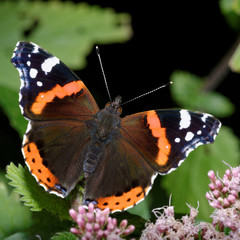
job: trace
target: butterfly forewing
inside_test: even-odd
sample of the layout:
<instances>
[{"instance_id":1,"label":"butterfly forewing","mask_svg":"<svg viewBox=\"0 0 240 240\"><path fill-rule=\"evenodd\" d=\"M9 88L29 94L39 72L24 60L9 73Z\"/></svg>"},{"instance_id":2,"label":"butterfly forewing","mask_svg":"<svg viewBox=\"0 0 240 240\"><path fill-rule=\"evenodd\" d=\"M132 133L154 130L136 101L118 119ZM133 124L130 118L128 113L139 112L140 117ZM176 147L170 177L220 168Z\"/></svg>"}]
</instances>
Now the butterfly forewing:
<instances>
[{"instance_id":1,"label":"butterfly forewing","mask_svg":"<svg viewBox=\"0 0 240 240\"><path fill-rule=\"evenodd\" d=\"M99 109L94 99L82 81L65 65L56 57L44 50L34 43L26 42L18 42L14 51L13 56L11 61L19 71L21 81L21 85L19 95L19 101L22 112L25 117L32 120L43 120L69 118L83 118L87 115L91 115L99 111Z\"/></svg>"}]
</instances>

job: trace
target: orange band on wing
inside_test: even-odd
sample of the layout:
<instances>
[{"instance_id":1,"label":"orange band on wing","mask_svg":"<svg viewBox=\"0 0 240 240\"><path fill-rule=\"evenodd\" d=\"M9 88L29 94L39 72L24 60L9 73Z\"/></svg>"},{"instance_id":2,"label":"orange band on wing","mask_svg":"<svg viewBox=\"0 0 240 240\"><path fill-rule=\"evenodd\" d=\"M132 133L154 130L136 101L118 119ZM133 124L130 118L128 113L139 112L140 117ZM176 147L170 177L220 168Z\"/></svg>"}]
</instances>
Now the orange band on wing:
<instances>
[{"instance_id":1,"label":"orange band on wing","mask_svg":"<svg viewBox=\"0 0 240 240\"><path fill-rule=\"evenodd\" d=\"M37 147L36 144L32 143L28 143L26 142L27 144L23 147L24 154L26 159L25 159L30 171L35 177L40 184L43 185L46 190L50 191L54 189L54 190L59 191L55 189L55 184L59 184L58 180L51 172L43 163L43 160L40 155Z\"/></svg>"},{"instance_id":2,"label":"orange band on wing","mask_svg":"<svg viewBox=\"0 0 240 240\"><path fill-rule=\"evenodd\" d=\"M117 211L121 211L129 207L131 207L135 205L140 201L144 199L146 193L149 187L145 188L144 191L141 187L137 187L132 189L128 192L124 193L120 196L101 197L98 199L97 200L98 204L95 206L101 209L109 208L111 212Z\"/></svg>"},{"instance_id":3,"label":"orange band on wing","mask_svg":"<svg viewBox=\"0 0 240 240\"><path fill-rule=\"evenodd\" d=\"M157 145L159 149L159 150L156 161L159 165L164 165L166 164L168 160L168 156L170 152L171 148L171 146L167 139L166 134L166 129L161 127L161 123L159 118L155 111L153 110L151 111L149 111L147 115L147 122L149 126L148 126L151 131L153 136L158 139Z\"/></svg>"},{"instance_id":4,"label":"orange band on wing","mask_svg":"<svg viewBox=\"0 0 240 240\"><path fill-rule=\"evenodd\" d=\"M40 92L37 97L31 108L31 111L35 114L41 114L42 111L47 103L52 101L55 97L57 97L61 99L67 96L70 96L79 92L84 88L84 85L82 81L81 80L77 81L68 83L62 87L60 85L56 85L54 88L49 91L45 92Z\"/></svg>"}]
</instances>

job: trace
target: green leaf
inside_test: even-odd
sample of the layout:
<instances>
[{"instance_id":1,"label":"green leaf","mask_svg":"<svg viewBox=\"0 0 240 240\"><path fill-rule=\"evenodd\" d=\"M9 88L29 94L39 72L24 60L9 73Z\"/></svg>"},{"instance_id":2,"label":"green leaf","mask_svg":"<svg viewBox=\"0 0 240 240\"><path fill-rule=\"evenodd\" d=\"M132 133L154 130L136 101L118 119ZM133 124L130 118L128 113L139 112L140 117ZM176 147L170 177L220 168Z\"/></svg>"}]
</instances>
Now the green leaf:
<instances>
[{"instance_id":1,"label":"green leaf","mask_svg":"<svg viewBox=\"0 0 240 240\"><path fill-rule=\"evenodd\" d=\"M192 152L190 154L183 164L175 171L169 175L163 177L162 185L172 196L172 205L175 206L175 211L179 213L187 213L189 210L185 203L188 203L196 207L199 200L200 205L198 218L209 220L209 216L212 210L207 201L205 195L208 190L208 185L210 181L207 175L208 171L211 170L218 171L219 175L223 175L227 166L222 162L224 161L233 166L239 165L240 154L239 149L239 141L229 128L223 126L220 130L220 132L213 144L201 146Z\"/></svg>"},{"instance_id":2,"label":"green leaf","mask_svg":"<svg viewBox=\"0 0 240 240\"><path fill-rule=\"evenodd\" d=\"M0 104L3 108L5 112L5 113L9 118L11 122L12 127L13 127L18 131L20 135L23 135L26 130L27 124L27 120L24 118L23 117L20 110L18 100L18 93L17 91L12 89L5 86L1 86L0 84Z\"/></svg>"},{"instance_id":3,"label":"green leaf","mask_svg":"<svg viewBox=\"0 0 240 240\"><path fill-rule=\"evenodd\" d=\"M180 105L185 108L190 109L197 110L203 112L207 112L212 114L218 117L224 117L228 116L232 114L234 110L234 105L224 96L216 92L205 92L202 90L204 82L204 79L190 73L182 71L175 71L170 78L173 83L171 87L172 98Z\"/></svg>"},{"instance_id":4,"label":"green leaf","mask_svg":"<svg viewBox=\"0 0 240 240\"><path fill-rule=\"evenodd\" d=\"M19 232L17 233L16 233L4 239L5 240L29 240L34 239L30 237L29 234L23 232ZM35 238L36 240L36 235Z\"/></svg>"},{"instance_id":5,"label":"green leaf","mask_svg":"<svg viewBox=\"0 0 240 240\"><path fill-rule=\"evenodd\" d=\"M130 235L129 234L129 239L139 239L139 236L141 236L141 234L144 228L145 228L146 220L143 218L141 216L130 213L127 211L123 212L117 212L112 215L112 217L117 218L118 222L118 226L122 220L127 219L128 221L128 225L134 225L135 227L135 228L134 232Z\"/></svg>"},{"instance_id":6,"label":"green leaf","mask_svg":"<svg viewBox=\"0 0 240 240\"><path fill-rule=\"evenodd\" d=\"M240 44L235 51L233 55L230 60L229 65L232 71L235 72L240 73Z\"/></svg>"},{"instance_id":7,"label":"green leaf","mask_svg":"<svg viewBox=\"0 0 240 240\"><path fill-rule=\"evenodd\" d=\"M143 201L138 204L132 208L131 208L127 210L129 213L137 215L146 220L150 219L151 218L151 214L150 209L149 211L152 201L151 194L151 190L150 192Z\"/></svg>"},{"instance_id":8,"label":"green leaf","mask_svg":"<svg viewBox=\"0 0 240 240\"><path fill-rule=\"evenodd\" d=\"M107 44L127 41L131 37L132 33L130 22L130 15L122 13L115 13L113 9L107 8L105 9L98 6L91 6L86 3L78 3L55 1L42 2L40 1L0 1L0 29L2 34L0 40L0 92L1 98L0 103L10 120L11 125L22 134L26 126L22 117L19 118L19 109L17 109L18 101L18 93L20 84L18 72L10 62L11 57L17 41L24 40L35 42L60 58L65 64L74 69L78 69L83 68L86 64L86 57L90 52L95 44ZM27 34L27 37L23 37Z\"/></svg>"},{"instance_id":9,"label":"green leaf","mask_svg":"<svg viewBox=\"0 0 240 240\"><path fill-rule=\"evenodd\" d=\"M6 184L7 183L5 183L1 181L0 184L0 239L3 239L8 236L19 231L24 231L30 227L32 223L31 213L28 208L22 205L17 194L9 190Z\"/></svg>"},{"instance_id":10,"label":"green leaf","mask_svg":"<svg viewBox=\"0 0 240 240\"><path fill-rule=\"evenodd\" d=\"M239 31L240 29L240 1L238 0L220 0L219 3L220 9L222 13L225 17L230 26L234 29Z\"/></svg>"},{"instance_id":11,"label":"green leaf","mask_svg":"<svg viewBox=\"0 0 240 240\"><path fill-rule=\"evenodd\" d=\"M11 163L7 167L7 173L6 177L11 181L10 185L14 187L16 192L23 196L19 199L24 202L24 204L30 207L32 211L41 211L43 208L51 212L51 213L59 215L63 219L69 219L69 215L68 212L71 207L71 199L70 197L63 199L47 192L38 184L34 178L30 173L26 166L23 168L19 163L18 167Z\"/></svg>"},{"instance_id":12,"label":"green leaf","mask_svg":"<svg viewBox=\"0 0 240 240\"><path fill-rule=\"evenodd\" d=\"M58 232L69 231L72 225L72 221L66 220L61 220L56 216L44 210L40 212L34 212L33 215L33 219L34 223L33 225L27 232L32 238L30 239L36 239L32 237L36 236L34 235L38 235L40 236L42 240L47 239L49 239L58 233Z\"/></svg>"},{"instance_id":13,"label":"green leaf","mask_svg":"<svg viewBox=\"0 0 240 240\"><path fill-rule=\"evenodd\" d=\"M63 233L59 233L52 237L51 240L75 240L77 239L76 235L73 234L69 232L61 232Z\"/></svg>"}]
</instances>

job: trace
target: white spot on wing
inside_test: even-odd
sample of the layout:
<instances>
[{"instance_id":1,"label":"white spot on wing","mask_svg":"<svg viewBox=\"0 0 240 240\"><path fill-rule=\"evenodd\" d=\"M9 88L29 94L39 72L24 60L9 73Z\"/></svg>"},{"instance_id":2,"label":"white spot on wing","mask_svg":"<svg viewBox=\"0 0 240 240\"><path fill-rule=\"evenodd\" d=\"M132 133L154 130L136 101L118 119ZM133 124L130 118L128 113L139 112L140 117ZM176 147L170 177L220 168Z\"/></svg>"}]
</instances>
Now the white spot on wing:
<instances>
[{"instance_id":1,"label":"white spot on wing","mask_svg":"<svg viewBox=\"0 0 240 240\"><path fill-rule=\"evenodd\" d=\"M190 126L191 122L191 118L190 113L186 110L181 110L180 112L180 116L181 120L180 121L180 125L179 130L188 128Z\"/></svg>"},{"instance_id":2,"label":"white spot on wing","mask_svg":"<svg viewBox=\"0 0 240 240\"><path fill-rule=\"evenodd\" d=\"M207 121L205 120L209 117L211 117L211 115L206 113L205 112L201 118L202 121L205 122Z\"/></svg>"},{"instance_id":3,"label":"white spot on wing","mask_svg":"<svg viewBox=\"0 0 240 240\"><path fill-rule=\"evenodd\" d=\"M194 136L195 135L191 132L187 132L186 137L185 135L185 140L188 141L192 140Z\"/></svg>"},{"instance_id":4,"label":"white spot on wing","mask_svg":"<svg viewBox=\"0 0 240 240\"><path fill-rule=\"evenodd\" d=\"M197 135L201 135L202 133L202 131L200 129L197 133Z\"/></svg>"},{"instance_id":5,"label":"white spot on wing","mask_svg":"<svg viewBox=\"0 0 240 240\"><path fill-rule=\"evenodd\" d=\"M38 72L37 69L31 68L29 74L31 78L36 78Z\"/></svg>"},{"instance_id":6,"label":"white spot on wing","mask_svg":"<svg viewBox=\"0 0 240 240\"><path fill-rule=\"evenodd\" d=\"M178 143L180 142L180 138L175 138L175 142Z\"/></svg>"},{"instance_id":7,"label":"white spot on wing","mask_svg":"<svg viewBox=\"0 0 240 240\"><path fill-rule=\"evenodd\" d=\"M37 81L37 86L42 87L43 85L43 84L41 81Z\"/></svg>"},{"instance_id":8,"label":"white spot on wing","mask_svg":"<svg viewBox=\"0 0 240 240\"><path fill-rule=\"evenodd\" d=\"M39 46L37 44L33 43L31 43L34 47L32 53L38 53L39 51Z\"/></svg>"},{"instance_id":9,"label":"white spot on wing","mask_svg":"<svg viewBox=\"0 0 240 240\"><path fill-rule=\"evenodd\" d=\"M52 68L56 65L60 63L60 60L56 57L52 57L47 59L42 63L41 67L42 69L45 73L47 76L47 73L51 72Z\"/></svg>"}]
</instances>

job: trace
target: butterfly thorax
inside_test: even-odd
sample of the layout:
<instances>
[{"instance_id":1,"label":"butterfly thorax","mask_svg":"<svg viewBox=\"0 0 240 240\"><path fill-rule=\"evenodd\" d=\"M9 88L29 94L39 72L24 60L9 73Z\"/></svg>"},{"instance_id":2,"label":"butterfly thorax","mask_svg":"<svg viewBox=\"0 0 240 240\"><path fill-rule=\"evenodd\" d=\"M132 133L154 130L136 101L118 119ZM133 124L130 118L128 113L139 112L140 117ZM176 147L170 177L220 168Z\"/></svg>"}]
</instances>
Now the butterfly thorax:
<instances>
[{"instance_id":1,"label":"butterfly thorax","mask_svg":"<svg viewBox=\"0 0 240 240\"><path fill-rule=\"evenodd\" d=\"M92 173L93 173L99 161L104 157L103 154L105 149L110 142L120 138L119 130L121 121L120 114L121 116L121 109L120 105L121 101L121 97L116 97L114 101L106 104L105 108L98 112L89 123L90 134L91 138L90 145L86 154L84 161L84 166L83 168L85 177L88 177Z\"/></svg>"}]
</instances>

